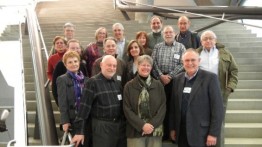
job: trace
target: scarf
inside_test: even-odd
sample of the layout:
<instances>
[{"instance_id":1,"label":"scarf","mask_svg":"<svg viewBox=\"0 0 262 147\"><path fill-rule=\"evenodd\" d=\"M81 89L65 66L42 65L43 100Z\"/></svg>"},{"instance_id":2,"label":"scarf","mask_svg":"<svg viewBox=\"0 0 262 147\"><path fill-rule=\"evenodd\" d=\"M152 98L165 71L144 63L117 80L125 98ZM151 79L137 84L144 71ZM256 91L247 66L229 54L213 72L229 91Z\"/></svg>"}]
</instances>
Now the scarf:
<instances>
[{"instance_id":1,"label":"scarf","mask_svg":"<svg viewBox=\"0 0 262 147\"><path fill-rule=\"evenodd\" d=\"M148 89L152 82L152 79L150 75L149 74L148 78L144 79L139 76L138 75L139 84L142 90L141 91L139 95L138 106L138 114L140 118L144 120L144 122L149 122L152 117L150 112L150 108L149 95ZM163 136L163 126L161 123L161 125L155 128L152 135L155 136Z\"/></svg>"},{"instance_id":2,"label":"scarf","mask_svg":"<svg viewBox=\"0 0 262 147\"><path fill-rule=\"evenodd\" d=\"M150 108L149 103L149 96L148 89L151 84L152 80L151 76L150 75L145 79L144 79L139 76L138 77L139 84L142 90L141 91L139 95L138 104L138 111L139 117L145 121L146 122L148 122L151 118Z\"/></svg>"},{"instance_id":3,"label":"scarf","mask_svg":"<svg viewBox=\"0 0 262 147\"><path fill-rule=\"evenodd\" d=\"M76 112L78 112L80 104L80 99L82 95L82 90L84 86L84 76L82 72L80 71L76 74L72 72L68 71L67 72L72 78L74 86L75 98L75 104Z\"/></svg>"}]
</instances>

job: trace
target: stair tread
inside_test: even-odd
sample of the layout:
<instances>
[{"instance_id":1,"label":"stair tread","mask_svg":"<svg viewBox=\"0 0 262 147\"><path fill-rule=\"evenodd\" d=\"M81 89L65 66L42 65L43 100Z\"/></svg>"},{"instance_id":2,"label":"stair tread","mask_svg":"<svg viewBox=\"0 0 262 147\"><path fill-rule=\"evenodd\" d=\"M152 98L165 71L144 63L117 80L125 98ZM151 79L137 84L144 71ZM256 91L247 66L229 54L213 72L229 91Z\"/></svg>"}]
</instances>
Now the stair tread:
<instances>
[{"instance_id":1,"label":"stair tread","mask_svg":"<svg viewBox=\"0 0 262 147\"><path fill-rule=\"evenodd\" d=\"M226 113L254 113L252 114L257 113L259 114L262 113L262 110L227 110Z\"/></svg>"},{"instance_id":2,"label":"stair tread","mask_svg":"<svg viewBox=\"0 0 262 147\"><path fill-rule=\"evenodd\" d=\"M261 102L262 100L262 99L257 98L243 99L236 99L238 98L230 99L229 97L228 101L244 101L246 102L250 101L254 101Z\"/></svg>"},{"instance_id":3,"label":"stair tread","mask_svg":"<svg viewBox=\"0 0 262 147\"><path fill-rule=\"evenodd\" d=\"M261 144L262 146L262 138L225 138L225 144L259 144L257 145Z\"/></svg>"},{"instance_id":4,"label":"stair tread","mask_svg":"<svg viewBox=\"0 0 262 147\"><path fill-rule=\"evenodd\" d=\"M225 128L262 128L262 123L225 123Z\"/></svg>"}]
</instances>

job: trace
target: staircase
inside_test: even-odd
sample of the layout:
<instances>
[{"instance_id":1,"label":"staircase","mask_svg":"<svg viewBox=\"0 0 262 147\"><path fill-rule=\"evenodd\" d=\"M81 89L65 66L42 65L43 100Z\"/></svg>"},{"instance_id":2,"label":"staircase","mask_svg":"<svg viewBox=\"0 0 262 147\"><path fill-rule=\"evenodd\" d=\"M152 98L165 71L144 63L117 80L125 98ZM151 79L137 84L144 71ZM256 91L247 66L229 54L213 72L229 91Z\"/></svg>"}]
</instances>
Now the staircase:
<instances>
[{"instance_id":1,"label":"staircase","mask_svg":"<svg viewBox=\"0 0 262 147\"><path fill-rule=\"evenodd\" d=\"M260 58L262 55L262 39L257 37L244 27L240 25L226 23L215 27L211 28L217 35L219 42L223 43L231 52L235 58L239 66L239 83L235 92L230 96L228 106L226 117L225 132L225 147L262 147L262 59ZM53 38L57 35L63 35L62 25L66 22L73 22L76 26L76 39L79 39L81 43L84 47L89 43L95 40L94 35L96 29L101 26L106 27L110 37L112 34L112 24L116 22L121 22L125 28L125 35L128 40L134 39L136 32L141 30L149 32L150 30L148 23L139 23L135 21L125 21L124 18L119 10L114 10L113 7L112 0L101 0L103 1L91 0L86 1L78 0L73 1L67 0L61 0L59 1L39 3L36 9L48 51L51 47ZM40 144L40 141L33 138L36 104L35 100L34 85L34 81L30 48L29 43L28 36L23 36L24 60L25 73L28 122L28 132L30 143L30 145L35 145ZM58 110L54 100L52 100L55 118L57 125L57 131L60 137L62 133L58 128L60 118ZM192 29L205 25L206 21L192 20ZM173 25L176 30L176 20L165 20L163 23ZM170 143L169 143L164 143L163 147L176 147ZM134 18L134 13L129 13L130 18Z\"/></svg>"}]
</instances>

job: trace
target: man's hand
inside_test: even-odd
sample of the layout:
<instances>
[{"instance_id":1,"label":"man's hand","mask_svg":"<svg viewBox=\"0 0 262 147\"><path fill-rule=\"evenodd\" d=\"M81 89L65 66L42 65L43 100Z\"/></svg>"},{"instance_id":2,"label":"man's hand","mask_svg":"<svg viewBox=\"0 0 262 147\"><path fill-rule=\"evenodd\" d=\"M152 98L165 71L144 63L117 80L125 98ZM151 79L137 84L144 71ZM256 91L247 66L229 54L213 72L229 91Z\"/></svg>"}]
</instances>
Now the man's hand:
<instances>
[{"instance_id":1,"label":"man's hand","mask_svg":"<svg viewBox=\"0 0 262 147\"><path fill-rule=\"evenodd\" d=\"M206 145L209 146L215 146L217 142L217 138L213 136L209 135L207 137Z\"/></svg>"},{"instance_id":2,"label":"man's hand","mask_svg":"<svg viewBox=\"0 0 262 147\"><path fill-rule=\"evenodd\" d=\"M176 139L176 134L175 130L172 130L170 133L171 140L175 141Z\"/></svg>"},{"instance_id":3,"label":"man's hand","mask_svg":"<svg viewBox=\"0 0 262 147\"><path fill-rule=\"evenodd\" d=\"M145 134L151 134L153 132L154 128L154 126L148 123L144 124L144 125L142 129L143 131L142 136Z\"/></svg>"},{"instance_id":4,"label":"man's hand","mask_svg":"<svg viewBox=\"0 0 262 147\"><path fill-rule=\"evenodd\" d=\"M75 143L75 147L78 147L80 143L83 144L84 144L84 135L75 135L71 141L71 143Z\"/></svg>"},{"instance_id":5,"label":"man's hand","mask_svg":"<svg viewBox=\"0 0 262 147\"><path fill-rule=\"evenodd\" d=\"M62 128L63 126L63 131L66 132L68 132L69 128L71 125L70 123L65 123L67 124L63 124Z\"/></svg>"},{"instance_id":6,"label":"man's hand","mask_svg":"<svg viewBox=\"0 0 262 147\"><path fill-rule=\"evenodd\" d=\"M167 75L161 75L160 78L160 80L164 86L168 84L168 82L169 84L172 78L171 76Z\"/></svg>"}]
</instances>

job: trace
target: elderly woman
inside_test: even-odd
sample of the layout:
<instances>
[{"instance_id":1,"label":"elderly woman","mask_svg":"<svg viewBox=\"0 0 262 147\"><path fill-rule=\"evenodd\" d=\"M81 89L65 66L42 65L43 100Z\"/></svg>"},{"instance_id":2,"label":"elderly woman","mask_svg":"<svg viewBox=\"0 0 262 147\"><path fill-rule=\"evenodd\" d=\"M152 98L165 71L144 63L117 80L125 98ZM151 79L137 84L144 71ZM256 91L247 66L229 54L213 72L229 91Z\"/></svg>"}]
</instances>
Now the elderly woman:
<instances>
[{"instance_id":1,"label":"elderly woman","mask_svg":"<svg viewBox=\"0 0 262 147\"><path fill-rule=\"evenodd\" d=\"M137 69L138 74L135 78L127 83L124 88L123 101L123 105L124 111L127 121L126 131L127 137L127 147L162 147L162 141L163 129L162 124L165 116L166 106L166 101L164 89L163 85L160 81L156 80L150 76L150 73L153 65L153 61L151 57L147 55L143 55L138 58L138 65Z\"/></svg>"},{"instance_id":2,"label":"elderly woman","mask_svg":"<svg viewBox=\"0 0 262 147\"><path fill-rule=\"evenodd\" d=\"M137 64L138 60L137 60L139 56L143 55L143 49L141 45L135 40L131 40L128 45L127 47L128 51L127 50L128 55L128 59L129 58L127 62L127 75L126 80L128 81L132 79L136 76L137 70Z\"/></svg>"},{"instance_id":3,"label":"elderly woman","mask_svg":"<svg viewBox=\"0 0 262 147\"><path fill-rule=\"evenodd\" d=\"M57 81L58 97L60 111L61 117L61 122L63 130L63 131L68 132L70 127L72 130L70 131L72 135L75 135L74 128L74 122L76 115L79 110L80 103L80 99L82 95L82 91L84 87L84 83L86 82L88 78L84 76L82 72L79 70L80 64L80 58L79 54L75 51L69 51L64 54L63 59L64 60L62 60L67 70L68 71L64 74L58 77Z\"/></svg>"},{"instance_id":4,"label":"elderly woman","mask_svg":"<svg viewBox=\"0 0 262 147\"><path fill-rule=\"evenodd\" d=\"M92 73L92 67L95 60L103 56L104 55L103 44L104 39L107 38L107 32L106 28L103 27L99 27L95 32L95 36L96 42L93 42L88 45L87 46L83 53L83 57L86 62L86 67L88 72L88 76L91 77Z\"/></svg>"},{"instance_id":5,"label":"elderly woman","mask_svg":"<svg viewBox=\"0 0 262 147\"><path fill-rule=\"evenodd\" d=\"M144 31L139 31L138 33L137 31L136 38L136 39L138 42L143 48L144 55L145 54L146 54L150 56L151 56L152 52L152 49L149 48L148 45L149 40L146 32Z\"/></svg>"},{"instance_id":6,"label":"elderly woman","mask_svg":"<svg viewBox=\"0 0 262 147\"><path fill-rule=\"evenodd\" d=\"M48 64L47 71L48 78L51 82L52 80L52 75L57 63L61 60L63 56L66 51L66 47L67 41L63 38L65 37L57 36L56 36L53 41L54 48L56 51L56 53L50 56L48 60Z\"/></svg>"}]
</instances>

